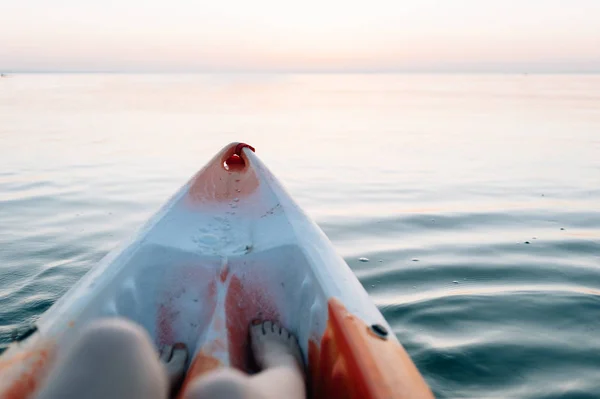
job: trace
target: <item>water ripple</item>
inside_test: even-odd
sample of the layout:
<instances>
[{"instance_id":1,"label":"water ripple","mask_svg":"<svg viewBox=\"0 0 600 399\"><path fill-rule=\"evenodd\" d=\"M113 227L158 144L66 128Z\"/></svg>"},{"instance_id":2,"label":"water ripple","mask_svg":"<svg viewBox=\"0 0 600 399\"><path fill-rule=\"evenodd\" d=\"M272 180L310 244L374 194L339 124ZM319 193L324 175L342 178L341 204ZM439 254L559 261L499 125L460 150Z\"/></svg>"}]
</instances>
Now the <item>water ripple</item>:
<instances>
[{"instance_id":1,"label":"water ripple","mask_svg":"<svg viewBox=\"0 0 600 399\"><path fill-rule=\"evenodd\" d=\"M203 75L14 75L0 93L0 336L0 352L17 328L32 322L106 253L141 225L172 193L227 142L242 140L251 143L304 209L317 221L367 289L439 398L521 398L532 399L597 398L600 391L600 294L600 105L598 76L422 75L278 75L273 79Z\"/></svg>"}]
</instances>

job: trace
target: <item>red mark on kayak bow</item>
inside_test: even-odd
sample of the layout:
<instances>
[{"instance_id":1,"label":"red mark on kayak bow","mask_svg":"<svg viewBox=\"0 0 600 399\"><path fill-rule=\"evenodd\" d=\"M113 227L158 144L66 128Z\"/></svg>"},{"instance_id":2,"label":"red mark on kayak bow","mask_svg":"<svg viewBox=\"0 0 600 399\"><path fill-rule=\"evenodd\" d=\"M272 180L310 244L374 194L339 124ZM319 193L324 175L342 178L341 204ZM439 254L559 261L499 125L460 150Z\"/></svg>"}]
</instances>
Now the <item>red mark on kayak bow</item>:
<instances>
[{"instance_id":1,"label":"red mark on kayak bow","mask_svg":"<svg viewBox=\"0 0 600 399\"><path fill-rule=\"evenodd\" d=\"M213 356L200 351L195 357L190 366L183 384L180 390L178 398L182 398L185 397L185 392L192 381L201 376L222 366L221 362Z\"/></svg>"},{"instance_id":2,"label":"red mark on kayak bow","mask_svg":"<svg viewBox=\"0 0 600 399\"><path fill-rule=\"evenodd\" d=\"M252 150L254 148L242 143L235 143L228 146L224 149L216 156L192 179L188 196L189 202L193 206L199 203L222 202L231 201L235 198L242 198L254 192L259 187L259 182L255 171L243 152L243 148L248 148Z\"/></svg>"},{"instance_id":3,"label":"red mark on kayak bow","mask_svg":"<svg viewBox=\"0 0 600 399\"><path fill-rule=\"evenodd\" d=\"M248 357L248 346L249 326L252 320L258 318L262 320L278 320L279 316L278 312L272 302L271 298L267 297L265 290L253 284L242 283L238 277L233 274L228 288L225 306L226 314L227 331L229 344L230 365L246 372L250 367L250 363Z\"/></svg>"},{"instance_id":4,"label":"red mark on kayak bow","mask_svg":"<svg viewBox=\"0 0 600 399\"><path fill-rule=\"evenodd\" d=\"M6 399L22 399L30 397L39 388L39 383L43 378L47 371L47 367L53 355L53 346L46 348L39 348L26 353L20 360L18 356L13 359L9 359L8 364L0 364L0 369L11 364L12 360L18 360L11 365L14 367L24 367L24 369L14 380L4 392L0 391L0 397Z\"/></svg>"},{"instance_id":5,"label":"red mark on kayak bow","mask_svg":"<svg viewBox=\"0 0 600 399\"><path fill-rule=\"evenodd\" d=\"M161 304L158 310L157 328L158 338L159 345L162 346L173 343L174 339L173 324L176 314L170 307L165 304Z\"/></svg>"},{"instance_id":6,"label":"red mark on kayak bow","mask_svg":"<svg viewBox=\"0 0 600 399\"><path fill-rule=\"evenodd\" d=\"M229 266L226 264L221 271L219 275L220 281L224 283L226 280L228 276L229 272Z\"/></svg>"},{"instance_id":7,"label":"red mark on kayak bow","mask_svg":"<svg viewBox=\"0 0 600 399\"><path fill-rule=\"evenodd\" d=\"M158 300L156 319L156 343L160 347L182 341L192 346L192 342L187 342L187 336L182 334L181 325L192 323L198 334L204 327L209 324L216 307L217 286L216 271L202 265L192 264L174 269L169 278L163 281L164 289L159 295ZM197 305L197 312L184 311L185 305L191 301Z\"/></svg>"},{"instance_id":8,"label":"red mark on kayak bow","mask_svg":"<svg viewBox=\"0 0 600 399\"><path fill-rule=\"evenodd\" d=\"M252 152L256 152L254 147L250 146L249 144L243 143L238 143L235 149L235 154L240 155L241 155L241 150L244 148L249 148Z\"/></svg>"},{"instance_id":9,"label":"red mark on kayak bow","mask_svg":"<svg viewBox=\"0 0 600 399\"><path fill-rule=\"evenodd\" d=\"M226 159L223 165L229 170L240 168L244 166L245 162L242 156L242 152L243 148L249 148L252 152L256 152L255 151L254 147L244 143L240 143L236 145L233 154Z\"/></svg>"}]
</instances>

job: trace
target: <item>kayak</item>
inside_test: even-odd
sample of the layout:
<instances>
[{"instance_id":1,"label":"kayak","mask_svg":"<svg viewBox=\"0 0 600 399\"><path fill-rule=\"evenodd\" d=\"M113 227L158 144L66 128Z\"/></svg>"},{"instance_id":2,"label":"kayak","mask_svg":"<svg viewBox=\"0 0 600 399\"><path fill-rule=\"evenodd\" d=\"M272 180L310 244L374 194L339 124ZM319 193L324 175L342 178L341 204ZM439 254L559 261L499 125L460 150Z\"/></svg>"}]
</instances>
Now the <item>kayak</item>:
<instances>
[{"instance_id":1,"label":"kayak","mask_svg":"<svg viewBox=\"0 0 600 399\"><path fill-rule=\"evenodd\" d=\"M297 336L307 366L309 395L313 398L433 398L431 391L383 317L351 270L316 224L304 213L247 144L233 142L222 150L188 182L130 239L108 254L29 328L21 333L0 358L0 398L25 398L34 396L57 356L80 327L95 319L106 317L123 317L141 325L148 333L158 348L178 342L186 343L192 355L187 372L187 380L221 367L232 367L251 373L253 365L248 355L248 327L254 319L276 320Z\"/></svg>"}]
</instances>

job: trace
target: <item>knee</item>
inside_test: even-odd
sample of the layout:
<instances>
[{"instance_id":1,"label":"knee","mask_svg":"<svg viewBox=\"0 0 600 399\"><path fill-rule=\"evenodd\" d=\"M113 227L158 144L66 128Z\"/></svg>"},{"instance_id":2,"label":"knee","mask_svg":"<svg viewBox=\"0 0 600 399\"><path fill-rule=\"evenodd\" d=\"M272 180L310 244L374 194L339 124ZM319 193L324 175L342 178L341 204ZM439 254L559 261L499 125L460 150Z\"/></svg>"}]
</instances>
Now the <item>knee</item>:
<instances>
[{"instance_id":1,"label":"knee","mask_svg":"<svg viewBox=\"0 0 600 399\"><path fill-rule=\"evenodd\" d=\"M198 378L189 385L184 394L184 399L202 399L221 398L240 399L250 397L249 392L248 377L236 370L232 369L222 369L210 373L204 376Z\"/></svg>"},{"instance_id":2,"label":"knee","mask_svg":"<svg viewBox=\"0 0 600 399\"><path fill-rule=\"evenodd\" d=\"M141 326L123 319L105 319L92 323L84 329L72 347L72 351L76 353L78 357L84 356L91 360L99 367L117 370L126 370L131 369L140 371L144 374L162 375L164 372L158 360L158 354L149 336Z\"/></svg>"},{"instance_id":3,"label":"knee","mask_svg":"<svg viewBox=\"0 0 600 399\"><path fill-rule=\"evenodd\" d=\"M126 320L114 319L107 319L94 322L83 328L72 344L57 362L48 378L48 382L44 390L48 395L42 397L115 397L165 397L168 390L167 378L153 345L147 333L139 326ZM88 395L81 395L85 391Z\"/></svg>"},{"instance_id":4,"label":"knee","mask_svg":"<svg viewBox=\"0 0 600 399\"><path fill-rule=\"evenodd\" d=\"M94 322L83 329L79 338L77 341L77 345L85 346L89 349L97 348L101 351L109 348L125 352L143 350L152 353L156 353L148 335L144 329L138 325L123 319L107 319Z\"/></svg>"}]
</instances>

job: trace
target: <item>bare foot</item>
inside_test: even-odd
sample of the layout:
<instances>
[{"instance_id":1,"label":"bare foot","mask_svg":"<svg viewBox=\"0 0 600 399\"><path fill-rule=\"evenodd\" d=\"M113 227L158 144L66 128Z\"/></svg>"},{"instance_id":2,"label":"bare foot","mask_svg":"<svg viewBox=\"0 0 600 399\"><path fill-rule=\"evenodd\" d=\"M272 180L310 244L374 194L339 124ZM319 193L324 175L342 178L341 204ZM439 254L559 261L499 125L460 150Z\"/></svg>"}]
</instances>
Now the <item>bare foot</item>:
<instances>
[{"instance_id":1,"label":"bare foot","mask_svg":"<svg viewBox=\"0 0 600 399\"><path fill-rule=\"evenodd\" d=\"M175 393L179 388L185 375L185 368L188 357L188 351L186 345L183 343L176 343L174 346L168 345L161 350L160 360L164 365L169 379L171 394Z\"/></svg>"},{"instance_id":2,"label":"bare foot","mask_svg":"<svg viewBox=\"0 0 600 399\"><path fill-rule=\"evenodd\" d=\"M302 370L303 366L302 354L296 338L293 334L275 322L269 321L254 323L250 326L250 335L253 354L259 366L263 369L279 367L283 366L287 367L291 366L296 367Z\"/></svg>"}]
</instances>

